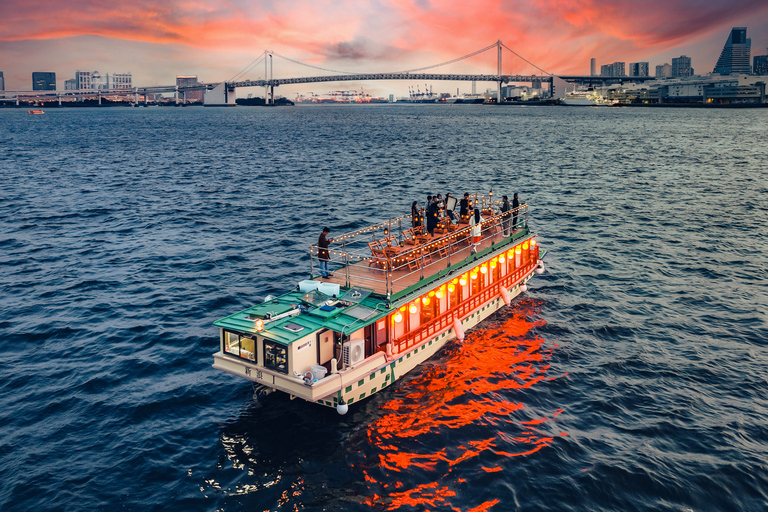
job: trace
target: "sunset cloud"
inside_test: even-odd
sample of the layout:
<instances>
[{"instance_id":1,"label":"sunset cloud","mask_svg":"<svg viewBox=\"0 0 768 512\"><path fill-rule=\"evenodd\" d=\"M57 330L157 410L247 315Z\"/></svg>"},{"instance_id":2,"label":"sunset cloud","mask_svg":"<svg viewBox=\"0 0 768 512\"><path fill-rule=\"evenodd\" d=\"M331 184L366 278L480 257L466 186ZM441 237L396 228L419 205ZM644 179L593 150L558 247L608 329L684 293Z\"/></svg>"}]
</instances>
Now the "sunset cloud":
<instances>
[{"instance_id":1,"label":"sunset cloud","mask_svg":"<svg viewBox=\"0 0 768 512\"><path fill-rule=\"evenodd\" d=\"M17 73L27 77L32 68L55 68L70 76L76 68L126 70L129 66L138 81L146 75L149 81L169 82L168 77L191 70L219 81L238 72L266 48L311 65L354 71L396 71L430 65L456 58L500 40L521 56L547 71L563 74L585 73L591 56L602 62L671 59L678 50L691 52L697 72L711 69L731 26L747 26L753 41L753 54L760 54L768 41L768 4L763 0L744 0L728 3L717 0L631 0L481 0L470 3L458 0L260 1L229 0L216 3L187 0L141 0L119 4L88 0L57 2L46 0L4 0L0 5L0 62L8 84ZM452 70L494 72L495 57L490 53L454 66ZM531 72L535 69L506 51L504 73ZM289 65L280 69L294 72Z\"/></svg>"}]
</instances>

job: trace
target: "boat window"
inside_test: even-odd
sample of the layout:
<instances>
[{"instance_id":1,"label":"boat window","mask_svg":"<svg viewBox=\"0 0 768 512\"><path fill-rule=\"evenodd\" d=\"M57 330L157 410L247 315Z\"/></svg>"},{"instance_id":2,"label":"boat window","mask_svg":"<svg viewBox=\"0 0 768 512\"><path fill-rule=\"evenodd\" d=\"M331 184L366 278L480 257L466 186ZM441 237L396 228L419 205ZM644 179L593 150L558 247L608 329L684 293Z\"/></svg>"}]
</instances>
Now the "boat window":
<instances>
[{"instance_id":1,"label":"boat window","mask_svg":"<svg viewBox=\"0 0 768 512\"><path fill-rule=\"evenodd\" d=\"M431 297L428 295L421 298L421 310L420 323L423 324L429 322L435 318L435 312L437 301L434 296Z\"/></svg>"},{"instance_id":2,"label":"boat window","mask_svg":"<svg viewBox=\"0 0 768 512\"><path fill-rule=\"evenodd\" d=\"M283 346L265 339L264 342L264 367L276 371L288 374L288 355L287 348Z\"/></svg>"},{"instance_id":3,"label":"boat window","mask_svg":"<svg viewBox=\"0 0 768 512\"><path fill-rule=\"evenodd\" d=\"M224 351L231 354L238 356L240 355L240 336L237 334L232 332L226 331L225 334Z\"/></svg>"},{"instance_id":4,"label":"boat window","mask_svg":"<svg viewBox=\"0 0 768 512\"><path fill-rule=\"evenodd\" d=\"M225 352L254 362L256 358L255 343L254 338L228 331L225 331L225 337L224 350Z\"/></svg>"}]
</instances>

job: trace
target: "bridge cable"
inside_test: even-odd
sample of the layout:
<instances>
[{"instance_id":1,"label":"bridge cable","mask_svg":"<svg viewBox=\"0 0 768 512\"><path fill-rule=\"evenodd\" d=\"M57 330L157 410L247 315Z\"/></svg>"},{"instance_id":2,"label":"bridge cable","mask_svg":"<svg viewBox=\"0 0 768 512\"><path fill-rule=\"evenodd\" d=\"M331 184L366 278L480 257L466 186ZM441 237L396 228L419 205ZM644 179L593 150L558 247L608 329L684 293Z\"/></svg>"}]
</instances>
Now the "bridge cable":
<instances>
[{"instance_id":1,"label":"bridge cable","mask_svg":"<svg viewBox=\"0 0 768 512\"><path fill-rule=\"evenodd\" d=\"M265 55L263 53L262 56L252 62L241 71L231 78L225 82L230 83L240 78L253 69L258 65L265 59Z\"/></svg>"},{"instance_id":2,"label":"bridge cable","mask_svg":"<svg viewBox=\"0 0 768 512\"><path fill-rule=\"evenodd\" d=\"M548 75L552 76L553 74L546 71L534 64L518 54L503 43L500 45L522 60L540 71L545 74Z\"/></svg>"},{"instance_id":3,"label":"bridge cable","mask_svg":"<svg viewBox=\"0 0 768 512\"><path fill-rule=\"evenodd\" d=\"M278 54L274 52L271 52L275 55L293 63L312 68L324 71L335 73L350 75L355 75L360 73L352 72L340 71L328 69L312 65L300 62Z\"/></svg>"},{"instance_id":4,"label":"bridge cable","mask_svg":"<svg viewBox=\"0 0 768 512\"><path fill-rule=\"evenodd\" d=\"M442 63L426 67L420 68L399 72L404 74L417 72L435 68L443 66L457 62L469 58L487 51L492 48L497 46L497 43L494 43L484 48L458 58Z\"/></svg>"}]
</instances>

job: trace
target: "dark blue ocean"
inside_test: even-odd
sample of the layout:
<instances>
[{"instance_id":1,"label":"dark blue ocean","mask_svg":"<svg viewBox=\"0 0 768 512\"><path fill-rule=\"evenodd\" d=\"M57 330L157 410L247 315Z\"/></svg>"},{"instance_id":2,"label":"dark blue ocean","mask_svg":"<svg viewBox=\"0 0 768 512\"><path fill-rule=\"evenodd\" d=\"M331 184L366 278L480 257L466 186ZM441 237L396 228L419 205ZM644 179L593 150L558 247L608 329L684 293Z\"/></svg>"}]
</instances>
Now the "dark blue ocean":
<instances>
[{"instance_id":1,"label":"dark blue ocean","mask_svg":"<svg viewBox=\"0 0 768 512\"><path fill-rule=\"evenodd\" d=\"M53 109L38 117L13 108L0 112L0 510L273 511L765 511L768 504L768 110L732 110L396 105L223 109L183 108ZM547 252L545 273L532 279L528 292L413 373L339 417L333 410L272 394L258 407L249 382L211 369L212 353L218 349L218 332L212 322L296 285L310 271L306 251L326 224L337 234L406 213L431 192L488 192L498 197L515 192L531 206L531 224Z\"/></svg>"}]
</instances>

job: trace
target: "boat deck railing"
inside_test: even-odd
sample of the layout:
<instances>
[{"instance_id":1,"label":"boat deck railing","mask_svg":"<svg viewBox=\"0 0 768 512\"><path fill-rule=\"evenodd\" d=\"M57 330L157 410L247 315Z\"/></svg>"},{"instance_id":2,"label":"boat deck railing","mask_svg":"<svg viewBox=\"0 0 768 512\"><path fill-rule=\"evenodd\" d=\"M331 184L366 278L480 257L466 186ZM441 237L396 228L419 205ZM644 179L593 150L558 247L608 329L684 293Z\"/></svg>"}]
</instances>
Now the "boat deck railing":
<instances>
[{"instance_id":1,"label":"boat deck railing","mask_svg":"<svg viewBox=\"0 0 768 512\"><path fill-rule=\"evenodd\" d=\"M410 214L335 237L329 249L329 267L334 276L324 280L348 287L354 286L371 289L377 294L393 299L415 286L450 269L471 258L473 254L472 228L464 218L455 225L442 218L433 236L428 235L421 227L413 228ZM505 213L493 212L488 208L482 215L480 242L475 246L476 252L481 252L504 241L511 242L528 234L528 204ZM318 246L314 243L310 248L311 266L310 270L313 278L318 276Z\"/></svg>"}]
</instances>

